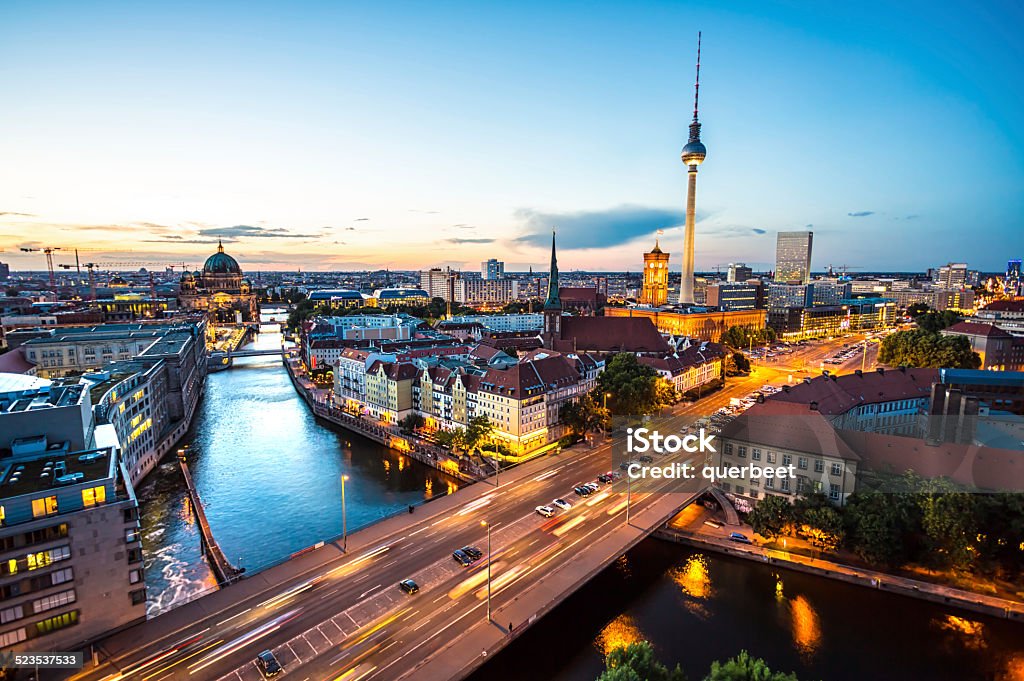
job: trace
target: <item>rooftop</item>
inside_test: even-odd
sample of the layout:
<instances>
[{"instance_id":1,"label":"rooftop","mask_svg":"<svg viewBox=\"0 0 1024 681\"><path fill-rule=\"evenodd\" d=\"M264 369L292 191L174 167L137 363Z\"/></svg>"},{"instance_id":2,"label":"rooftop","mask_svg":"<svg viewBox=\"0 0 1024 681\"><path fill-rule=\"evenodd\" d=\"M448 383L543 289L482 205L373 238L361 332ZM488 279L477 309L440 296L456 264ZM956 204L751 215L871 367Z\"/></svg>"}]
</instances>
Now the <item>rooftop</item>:
<instances>
[{"instance_id":1,"label":"rooftop","mask_svg":"<svg viewBox=\"0 0 1024 681\"><path fill-rule=\"evenodd\" d=\"M939 371L935 369L902 369L837 375L831 374L808 379L772 396L768 402L782 402L806 405L816 402L818 411L826 415L837 415L842 414L859 405L929 397L932 384L939 379Z\"/></svg>"},{"instance_id":2,"label":"rooftop","mask_svg":"<svg viewBox=\"0 0 1024 681\"><path fill-rule=\"evenodd\" d=\"M81 403L87 387L76 379L71 380L53 381L37 387L23 390L15 390L0 395L0 414L7 413L13 413L43 409L77 405Z\"/></svg>"},{"instance_id":3,"label":"rooftop","mask_svg":"<svg viewBox=\"0 0 1024 681\"><path fill-rule=\"evenodd\" d=\"M49 445L45 451L32 458L20 458L4 460L0 465L0 498L4 499L49 489L82 484L111 477L111 453L108 448L104 448L68 453L66 443L54 443Z\"/></svg>"}]
</instances>

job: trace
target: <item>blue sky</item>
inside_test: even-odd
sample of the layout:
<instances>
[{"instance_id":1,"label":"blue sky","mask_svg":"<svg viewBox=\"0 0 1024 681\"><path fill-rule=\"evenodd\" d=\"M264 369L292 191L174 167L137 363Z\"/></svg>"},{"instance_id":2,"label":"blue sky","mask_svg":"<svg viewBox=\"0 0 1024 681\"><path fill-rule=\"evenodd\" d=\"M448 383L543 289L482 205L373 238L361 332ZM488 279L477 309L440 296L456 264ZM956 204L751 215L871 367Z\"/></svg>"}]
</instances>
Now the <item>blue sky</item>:
<instances>
[{"instance_id":1,"label":"blue sky","mask_svg":"<svg viewBox=\"0 0 1024 681\"><path fill-rule=\"evenodd\" d=\"M1011 3L950 4L724 3L215 3L4 2L0 9L0 248L15 267L37 267L38 256L10 252L28 243L106 250L116 260L201 262L219 236L248 269L475 266L488 257L504 258L512 269L544 265L543 235L558 226L564 269L637 269L658 228L675 267L679 264L686 172L678 157L691 115L696 32L703 30L701 117L708 156L698 175L697 269L735 261L770 263L777 230L814 229L814 268L843 264L870 269L921 269L955 259L983 269L1002 269L1008 256L1024 256L1024 40L1024 9Z\"/></svg>"}]
</instances>

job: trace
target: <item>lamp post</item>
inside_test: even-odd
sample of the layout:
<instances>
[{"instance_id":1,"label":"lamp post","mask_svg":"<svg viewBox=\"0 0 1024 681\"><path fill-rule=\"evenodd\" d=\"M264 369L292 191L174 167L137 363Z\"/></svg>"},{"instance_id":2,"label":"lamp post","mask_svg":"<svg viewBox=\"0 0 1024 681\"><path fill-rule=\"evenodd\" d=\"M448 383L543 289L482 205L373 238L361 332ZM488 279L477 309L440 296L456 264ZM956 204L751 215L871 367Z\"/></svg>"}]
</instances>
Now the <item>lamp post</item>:
<instances>
[{"instance_id":1,"label":"lamp post","mask_svg":"<svg viewBox=\"0 0 1024 681\"><path fill-rule=\"evenodd\" d=\"M481 521L481 525L485 526L487 530L487 621L491 622L491 525L486 521Z\"/></svg>"},{"instance_id":2,"label":"lamp post","mask_svg":"<svg viewBox=\"0 0 1024 681\"><path fill-rule=\"evenodd\" d=\"M603 395L603 418L608 419L607 402L608 398L612 396L610 392L605 392ZM608 423L605 423L603 428L605 441L608 439Z\"/></svg>"},{"instance_id":3,"label":"lamp post","mask_svg":"<svg viewBox=\"0 0 1024 681\"><path fill-rule=\"evenodd\" d=\"M343 551L347 551L347 513L345 497L345 483L348 479L349 476L345 475L341 475L341 496L343 520Z\"/></svg>"},{"instance_id":4,"label":"lamp post","mask_svg":"<svg viewBox=\"0 0 1024 681\"><path fill-rule=\"evenodd\" d=\"M630 510L631 488L631 480L632 476L629 475L629 471L627 469L627 494L626 517L626 524L629 525Z\"/></svg>"}]
</instances>

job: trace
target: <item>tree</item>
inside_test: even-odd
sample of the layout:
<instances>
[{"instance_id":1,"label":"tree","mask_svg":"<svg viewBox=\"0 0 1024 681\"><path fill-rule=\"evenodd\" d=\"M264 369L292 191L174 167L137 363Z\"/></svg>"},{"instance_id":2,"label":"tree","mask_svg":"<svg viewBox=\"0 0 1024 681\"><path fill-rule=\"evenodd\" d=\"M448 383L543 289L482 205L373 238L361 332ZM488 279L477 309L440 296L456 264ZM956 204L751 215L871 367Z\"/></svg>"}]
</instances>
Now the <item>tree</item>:
<instances>
[{"instance_id":1,"label":"tree","mask_svg":"<svg viewBox=\"0 0 1024 681\"><path fill-rule=\"evenodd\" d=\"M468 453L470 454L479 447L495 428L486 415L479 415L471 418L465 430L464 440L464 444Z\"/></svg>"},{"instance_id":2,"label":"tree","mask_svg":"<svg viewBox=\"0 0 1024 681\"><path fill-rule=\"evenodd\" d=\"M763 659L751 657L747 651L743 650L737 656L724 662L713 662L709 673L703 681L799 681L794 673L773 672Z\"/></svg>"},{"instance_id":3,"label":"tree","mask_svg":"<svg viewBox=\"0 0 1024 681\"><path fill-rule=\"evenodd\" d=\"M885 567L892 567L906 560L908 542L905 536L918 525L920 515L916 506L908 495L894 492L865 492L852 495L844 509L844 517L847 529L847 544L859 556L870 563Z\"/></svg>"},{"instance_id":4,"label":"tree","mask_svg":"<svg viewBox=\"0 0 1024 681\"><path fill-rule=\"evenodd\" d=\"M412 412L402 419L399 423L401 430L406 433L411 433L425 425L425 419L420 413Z\"/></svg>"},{"instance_id":5,"label":"tree","mask_svg":"<svg viewBox=\"0 0 1024 681\"><path fill-rule=\"evenodd\" d=\"M965 491L950 480L943 478L924 480L922 493L918 497L921 514L921 526L934 551L934 555L939 557L940 561L953 568L964 569L969 568L977 551L971 542L977 535L975 496Z\"/></svg>"},{"instance_id":6,"label":"tree","mask_svg":"<svg viewBox=\"0 0 1024 681\"><path fill-rule=\"evenodd\" d=\"M907 315L912 318L916 318L932 309L930 307L927 303L919 302L918 303L914 303L908 306L906 310Z\"/></svg>"},{"instance_id":7,"label":"tree","mask_svg":"<svg viewBox=\"0 0 1024 681\"><path fill-rule=\"evenodd\" d=\"M967 338L959 335L943 335L922 329L892 333L881 342L878 356L879 362L891 365L924 368L952 368L977 369L982 364L979 355L973 351Z\"/></svg>"},{"instance_id":8,"label":"tree","mask_svg":"<svg viewBox=\"0 0 1024 681\"><path fill-rule=\"evenodd\" d=\"M919 329L936 333L955 324L960 320L960 316L955 312L947 310L942 312L932 311L926 312L916 317L915 322Z\"/></svg>"},{"instance_id":9,"label":"tree","mask_svg":"<svg viewBox=\"0 0 1024 681\"><path fill-rule=\"evenodd\" d=\"M816 507L806 510L802 515L802 532L812 544L824 550L835 550L842 543L845 533L842 516L834 507Z\"/></svg>"},{"instance_id":10,"label":"tree","mask_svg":"<svg viewBox=\"0 0 1024 681\"><path fill-rule=\"evenodd\" d=\"M776 341L777 336L774 329L768 326L758 329L753 329L747 326L730 326L722 335L721 342L735 349L749 348L752 345L762 345Z\"/></svg>"},{"instance_id":11,"label":"tree","mask_svg":"<svg viewBox=\"0 0 1024 681\"><path fill-rule=\"evenodd\" d=\"M563 424L569 427L572 432L581 437L585 437L589 431L607 427L609 419L608 410L602 407L593 393L588 393L577 400L566 403L560 411L560 419Z\"/></svg>"},{"instance_id":12,"label":"tree","mask_svg":"<svg viewBox=\"0 0 1024 681\"><path fill-rule=\"evenodd\" d=\"M749 373L751 369L751 365L749 360L745 354L735 350L731 355L727 355L726 362L727 365L726 372L734 374L739 373Z\"/></svg>"},{"instance_id":13,"label":"tree","mask_svg":"<svg viewBox=\"0 0 1024 681\"><path fill-rule=\"evenodd\" d=\"M757 503L753 510L748 516L747 520L754 532L770 540L782 534L787 525L793 520L793 506L785 499L778 495L767 495Z\"/></svg>"},{"instance_id":14,"label":"tree","mask_svg":"<svg viewBox=\"0 0 1024 681\"><path fill-rule=\"evenodd\" d=\"M671 671L662 663L656 659L653 648L649 642L642 641L614 648L608 653L605 662L605 669L599 677L597 681L686 681L685 675L678 665Z\"/></svg>"},{"instance_id":15,"label":"tree","mask_svg":"<svg viewBox=\"0 0 1024 681\"><path fill-rule=\"evenodd\" d=\"M613 414L623 415L632 414L650 414L664 406L661 400L664 396L658 389L659 374L651 367L639 363L636 356L631 353L617 353L607 363L605 369L598 377L598 394L609 393L609 406Z\"/></svg>"},{"instance_id":16,"label":"tree","mask_svg":"<svg viewBox=\"0 0 1024 681\"><path fill-rule=\"evenodd\" d=\"M460 454L460 451L464 449L466 441L465 437L466 431L464 428L458 427L451 430L441 430L436 433L435 438L436 442L443 447L449 447L454 454Z\"/></svg>"}]
</instances>

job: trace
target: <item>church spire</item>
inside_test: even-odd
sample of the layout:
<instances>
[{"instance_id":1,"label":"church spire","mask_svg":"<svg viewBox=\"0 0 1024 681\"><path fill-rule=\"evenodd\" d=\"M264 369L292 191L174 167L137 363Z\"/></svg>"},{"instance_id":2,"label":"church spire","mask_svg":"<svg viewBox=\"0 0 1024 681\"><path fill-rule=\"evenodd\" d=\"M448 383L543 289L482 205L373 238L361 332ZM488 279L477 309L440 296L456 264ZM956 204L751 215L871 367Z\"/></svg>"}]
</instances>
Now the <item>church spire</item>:
<instances>
[{"instance_id":1,"label":"church spire","mask_svg":"<svg viewBox=\"0 0 1024 681\"><path fill-rule=\"evenodd\" d=\"M552 233L552 242L548 289L547 297L544 306L544 310L561 310L561 303L559 295L559 286L555 236L555 231L553 228Z\"/></svg>"},{"instance_id":2,"label":"church spire","mask_svg":"<svg viewBox=\"0 0 1024 681\"><path fill-rule=\"evenodd\" d=\"M218 242L218 253L224 253L224 249L222 243L222 241L219 237Z\"/></svg>"}]
</instances>

